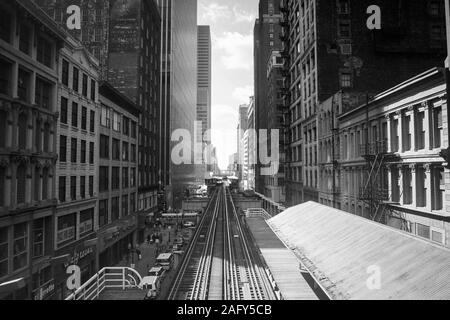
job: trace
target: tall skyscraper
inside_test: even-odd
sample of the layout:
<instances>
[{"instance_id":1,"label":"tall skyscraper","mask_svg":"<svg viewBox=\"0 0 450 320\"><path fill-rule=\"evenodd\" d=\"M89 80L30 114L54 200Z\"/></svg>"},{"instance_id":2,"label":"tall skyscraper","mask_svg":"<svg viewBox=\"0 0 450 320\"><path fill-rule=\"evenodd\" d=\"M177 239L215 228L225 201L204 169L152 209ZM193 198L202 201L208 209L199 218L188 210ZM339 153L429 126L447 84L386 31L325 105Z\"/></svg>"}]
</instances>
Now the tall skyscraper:
<instances>
[{"instance_id":1,"label":"tall skyscraper","mask_svg":"<svg viewBox=\"0 0 450 320\"><path fill-rule=\"evenodd\" d=\"M160 69L161 19L157 5L154 0L91 0L84 1L78 0L73 1L35 0L48 14L64 27L69 16L66 9L71 5L78 5L81 10L81 30L69 30L73 35L82 41L85 46L99 56L102 67L103 78L107 80L113 87L136 103L141 112L139 124L139 156L138 160L139 168L138 178L139 192L139 204L138 209L142 218L157 209L159 159L157 155L159 142L160 96ZM119 119L111 119L111 123L116 123L120 127L118 132L127 135L127 127L130 122L125 119L122 124Z\"/></svg>"},{"instance_id":2,"label":"tall skyscraper","mask_svg":"<svg viewBox=\"0 0 450 320\"><path fill-rule=\"evenodd\" d=\"M259 5L259 15L254 28L254 79L255 97L254 101L255 105L255 128L259 136L259 130L269 129L277 129L270 127L270 120L268 116L271 113L269 109L267 92L269 88L267 73L268 62L273 52L281 49L281 41L278 36L281 30L280 23L281 15L279 10L280 0L260 0ZM255 167L255 182L257 191L264 194L266 189L266 181L265 177L261 175L261 166L259 160ZM259 143L257 146L257 154L259 154Z\"/></svg>"},{"instance_id":3,"label":"tall skyscraper","mask_svg":"<svg viewBox=\"0 0 450 320\"><path fill-rule=\"evenodd\" d=\"M211 144L211 137L204 136L206 132L211 129L211 111L212 89L211 84L212 76L211 78L212 72L211 68L212 64L212 50L210 26L198 26L198 37L197 44L198 48L197 57L198 68L197 77L197 121L201 123L201 129L196 134L197 143L201 143L207 145ZM204 179L206 172L206 165L196 166L197 170L197 178ZM203 152L196 155L198 160L206 161L203 156Z\"/></svg>"},{"instance_id":4,"label":"tall skyscraper","mask_svg":"<svg viewBox=\"0 0 450 320\"><path fill-rule=\"evenodd\" d=\"M196 182L193 150L185 150L190 154L191 164L176 165L171 158L172 149L181 141L171 141L173 131L180 129L188 130L191 136L191 145L195 141L194 126L196 118L197 94L197 0L157 0L162 20L161 29L162 40L161 45L161 104L160 109L161 113L160 122L162 133L160 137L161 144L160 155L162 166L161 183L164 188L166 201L169 207L181 207L185 189Z\"/></svg>"},{"instance_id":5,"label":"tall skyscraper","mask_svg":"<svg viewBox=\"0 0 450 320\"><path fill-rule=\"evenodd\" d=\"M287 201L290 206L311 200L319 202L318 181L319 174L318 157L318 121L317 112L320 104L339 91L346 93L348 102L343 112L365 102L367 97L387 89L434 66L442 65L445 58L445 20L442 8L444 1L430 1L416 0L412 1L390 0L369 1L365 0L342 0L338 1L310 0L295 1L289 0L282 0L280 9L283 14L281 38L283 42L282 56L284 60L284 97L283 106L285 110L288 142L287 162L289 166L287 170ZM366 10L373 5L377 5L381 11L381 30L370 30L367 25L369 17ZM328 163L328 167L332 168L334 163Z\"/></svg>"}]
</instances>

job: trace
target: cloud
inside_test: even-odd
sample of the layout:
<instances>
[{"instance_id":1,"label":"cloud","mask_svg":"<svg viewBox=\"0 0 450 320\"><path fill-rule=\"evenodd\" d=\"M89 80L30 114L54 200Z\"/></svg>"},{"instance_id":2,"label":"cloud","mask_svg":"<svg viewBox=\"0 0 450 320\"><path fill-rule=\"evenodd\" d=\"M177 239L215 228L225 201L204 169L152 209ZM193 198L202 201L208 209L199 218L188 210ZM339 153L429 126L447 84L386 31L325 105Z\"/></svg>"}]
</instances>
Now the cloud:
<instances>
[{"instance_id":1,"label":"cloud","mask_svg":"<svg viewBox=\"0 0 450 320\"><path fill-rule=\"evenodd\" d=\"M238 32L224 32L221 36L217 36L213 39L216 50L221 53L221 60L227 70L236 70L240 69L249 71L253 69L253 37L251 34L245 35Z\"/></svg>"},{"instance_id":2,"label":"cloud","mask_svg":"<svg viewBox=\"0 0 450 320\"><path fill-rule=\"evenodd\" d=\"M252 14L245 10L241 9L237 6L234 6L233 8L233 12L235 19L236 22L241 22L254 23L256 19L256 15L254 14Z\"/></svg>"},{"instance_id":3,"label":"cloud","mask_svg":"<svg viewBox=\"0 0 450 320\"><path fill-rule=\"evenodd\" d=\"M206 3L202 1L199 3L200 21L206 24L211 23L215 23L221 19L230 19L232 16L232 12L228 6L219 4L214 2L210 2Z\"/></svg>"},{"instance_id":4,"label":"cloud","mask_svg":"<svg viewBox=\"0 0 450 320\"><path fill-rule=\"evenodd\" d=\"M246 103L245 104L249 103L250 97L254 95L254 87L249 85L244 87L239 87L235 89L234 90L232 94L233 98L238 101L238 103L242 104Z\"/></svg>"}]
</instances>

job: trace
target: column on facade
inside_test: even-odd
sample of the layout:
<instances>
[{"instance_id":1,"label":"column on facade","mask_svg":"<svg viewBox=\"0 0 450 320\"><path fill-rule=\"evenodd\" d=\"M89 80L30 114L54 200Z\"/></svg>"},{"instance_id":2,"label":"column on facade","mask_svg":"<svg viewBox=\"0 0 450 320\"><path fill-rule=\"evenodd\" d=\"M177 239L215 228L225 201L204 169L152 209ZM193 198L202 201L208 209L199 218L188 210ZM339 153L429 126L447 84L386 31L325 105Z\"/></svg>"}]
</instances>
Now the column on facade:
<instances>
[{"instance_id":1,"label":"column on facade","mask_svg":"<svg viewBox=\"0 0 450 320\"><path fill-rule=\"evenodd\" d=\"M424 107L424 121L425 141L425 150L429 150L432 149L431 146L431 139L433 128L433 127L430 123L432 108L427 102L425 102L421 105Z\"/></svg>"},{"instance_id":2,"label":"column on facade","mask_svg":"<svg viewBox=\"0 0 450 320\"><path fill-rule=\"evenodd\" d=\"M425 182L424 180L426 191L426 210L431 212L432 210L432 198L433 200L432 194L433 190L432 189L432 165L430 164L426 164L424 165L425 173Z\"/></svg>"},{"instance_id":3,"label":"column on facade","mask_svg":"<svg viewBox=\"0 0 450 320\"><path fill-rule=\"evenodd\" d=\"M37 190L34 190L33 194L37 194L37 197L36 202L38 202L42 201L42 179L41 181L42 173L42 167L38 162L35 167L37 169L37 173L35 169L35 177L34 175L35 183L35 189L37 186Z\"/></svg>"},{"instance_id":4,"label":"column on facade","mask_svg":"<svg viewBox=\"0 0 450 320\"><path fill-rule=\"evenodd\" d=\"M19 70L19 65L18 63L14 63L11 70L11 90L13 98L18 98L18 88Z\"/></svg>"},{"instance_id":5,"label":"column on facade","mask_svg":"<svg viewBox=\"0 0 450 320\"><path fill-rule=\"evenodd\" d=\"M11 148L13 145L13 136L14 116L14 112L12 111L12 107L10 104L9 107L7 109L7 115L5 132L6 136L5 137L5 144L6 148Z\"/></svg>"},{"instance_id":6,"label":"column on facade","mask_svg":"<svg viewBox=\"0 0 450 320\"><path fill-rule=\"evenodd\" d=\"M11 178L12 180L11 174L12 172L11 167L11 163L8 163L5 167L5 180L3 184L4 188L3 193L4 191L4 198L3 196L4 202L4 207L8 208L11 204L11 193L12 195L11 188Z\"/></svg>"},{"instance_id":7,"label":"column on facade","mask_svg":"<svg viewBox=\"0 0 450 320\"><path fill-rule=\"evenodd\" d=\"M32 203L33 202L32 189L33 180L32 179L33 172L32 171L33 166L32 165L28 163L26 166L26 175L25 194L25 203L28 205Z\"/></svg>"},{"instance_id":8,"label":"column on facade","mask_svg":"<svg viewBox=\"0 0 450 320\"><path fill-rule=\"evenodd\" d=\"M388 191L387 189L388 195L388 199L391 201L393 201L393 183L392 179L393 179L392 171L392 167L391 165L387 165L388 183Z\"/></svg>"},{"instance_id":9,"label":"column on facade","mask_svg":"<svg viewBox=\"0 0 450 320\"><path fill-rule=\"evenodd\" d=\"M417 207L417 167L415 164L411 164L410 163L409 168L411 171L411 186L412 192L411 190L412 196L411 194L412 201L411 205L414 207Z\"/></svg>"},{"instance_id":10,"label":"column on facade","mask_svg":"<svg viewBox=\"0 0 450 320\"><path fill-rule=\"evenodd\" d=\"M32 150L33 148L33 136L34 136L33 132L34 128L33 122L34 116L33 118L33 113L32 109L29 109L26 111L27 115L27 123L26 130L27 128L26 143L26 149L28 150Z\"/></svg>"},{"instance_id":11,"label":"column on facade","mask_svg":"<svg viewBox=\"0 0 450 320\"><path fill-rule=\"evenodd\" d=\"M30 100L30 104L34 105L36 102L35 98L36 82L36 72L34 72L31 74L30 83L30 93L31 91Z\"/></svg>"}]
</instances>

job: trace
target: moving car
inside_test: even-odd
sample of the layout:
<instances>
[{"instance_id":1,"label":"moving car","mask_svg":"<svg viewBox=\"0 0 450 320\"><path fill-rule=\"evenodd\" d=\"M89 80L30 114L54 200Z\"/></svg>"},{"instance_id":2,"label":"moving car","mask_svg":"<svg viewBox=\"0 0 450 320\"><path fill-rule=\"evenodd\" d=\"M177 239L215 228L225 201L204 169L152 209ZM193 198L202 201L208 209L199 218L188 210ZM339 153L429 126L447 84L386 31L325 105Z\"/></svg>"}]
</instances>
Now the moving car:
<instances>
[{"instance_id":1,"label":"moving car","mask_svg":"<svg viewBox=\"0 0 450 320\"><path fill-rule=\"evenodd\" d=\"M148 290L144 300L153 300L157 299L160 293L161 289L161 281L159 277L155 276L150 276L143 278L141 285L142 285L144 289Z\"/></svg>"},{"instance_id":2,"label":"moving car","mask_svg":"<svg viewBox=\"0 0 450 320\"><path fill-rule=\"evenodd\" d=\"M157 277L161 279L163 279L165 275L166 271L164 268L160 267L152 267L148 272L148 276L152 276Z\"/></svg>"},{"instance_id":3,"label":"moving car","mask_svg":"<svg viewBox=\"0 0 450 320\"><path fill-rule=\"evenodd\" d=\"M174 262L174 257L173 253L165 253L159 255L156 261L157 266L164 268L167 271L171 270L173 266Z\"/></svg>"},{"instance_id":4,"label":"moving car","mask_svg":"<svg viewBox=\"0 0 450 320\"><path fill-rule=\"evenodd\" d=\"M195 227L195 224L193 222L189 221L184 223L184 227L188 228L193 227Z\"/></svg>"}]
</instances>

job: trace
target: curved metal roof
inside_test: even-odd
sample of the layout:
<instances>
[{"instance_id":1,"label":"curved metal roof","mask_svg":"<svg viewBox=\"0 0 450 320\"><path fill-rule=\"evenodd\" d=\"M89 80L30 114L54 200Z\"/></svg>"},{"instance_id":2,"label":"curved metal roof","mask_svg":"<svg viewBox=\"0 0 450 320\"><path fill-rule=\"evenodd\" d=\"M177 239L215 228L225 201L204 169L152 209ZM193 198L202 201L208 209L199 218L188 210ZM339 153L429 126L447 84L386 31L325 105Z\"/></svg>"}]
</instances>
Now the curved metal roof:
<instances>
[{"instance_id":1,"label":"curved metal roof","mask_svg":"<svg viewBox=\"0 0 450 320\"><path fill-rule=\"evenodd\" d=\"M428 299L450 299L450 253L449 249L416 237L409 234L342 211L313 202L309 202L289 209L267 221L280 238L297 256L332 299L393 299L397 300ZM370 285L379 269L380 287Z\"/></svg>"}]
</instances>

